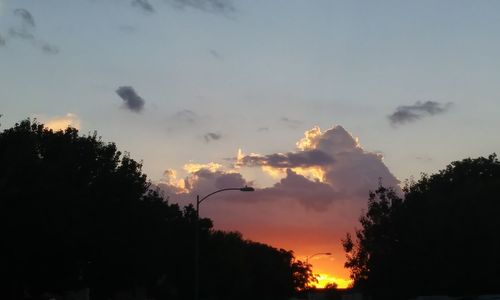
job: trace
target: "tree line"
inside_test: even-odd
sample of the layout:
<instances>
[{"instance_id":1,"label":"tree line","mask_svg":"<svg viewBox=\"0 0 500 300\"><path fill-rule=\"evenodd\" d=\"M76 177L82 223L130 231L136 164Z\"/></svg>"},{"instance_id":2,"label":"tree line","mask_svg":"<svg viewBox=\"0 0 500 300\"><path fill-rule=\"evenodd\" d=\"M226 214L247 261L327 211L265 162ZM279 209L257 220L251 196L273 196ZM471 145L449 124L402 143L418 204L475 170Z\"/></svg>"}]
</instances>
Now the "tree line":
<instances>
[{"instance_id":1,"label":"tree line","mask_svg":"<svg viewBox=\"0 0 500 300\"><path fill-rule=\"evenodd\" d=\"M171 203L154 190L141 169L141 164L118 150L115 144L103 142L96 134L83 136L73 127L62 131L53 131L36 122L25 120L0 133L0 235L1 239L0 272L1 278L0 299L43 299L49 295L61 295L69 291L88 289L91 299L108 299L117 293L143 291L150 299L192 299L194 283L194 245L196 214L193 206L180 207ZM312 276L310 266L296 260L292 252L243 239L239 233L213 230L211 219L202 218L200 222L201 263L200 268L201 299L287 299L296 291L305 288Z\"/></svg>"},{"instance_id":2,"label":"tree line","mask_svg":"<svg viewBox=\"0 0 500 300\"><path fill-rule=\"evenodd\" d=\"M464 296L498 293L500 289L500 163L496 154L487 157L471 158L453 162L444 169L433 175L423 175L417 182L407 181L402 195L398 195L393 189L382 186L370 194L367 212L360 217L361 228L356 231L354 237L348 234L343 243L347 256L346 268L350 268L355 287L371 295L376 299L407 299L420 295L434 295L438 294Z\"/></svg>"}]
</instances>

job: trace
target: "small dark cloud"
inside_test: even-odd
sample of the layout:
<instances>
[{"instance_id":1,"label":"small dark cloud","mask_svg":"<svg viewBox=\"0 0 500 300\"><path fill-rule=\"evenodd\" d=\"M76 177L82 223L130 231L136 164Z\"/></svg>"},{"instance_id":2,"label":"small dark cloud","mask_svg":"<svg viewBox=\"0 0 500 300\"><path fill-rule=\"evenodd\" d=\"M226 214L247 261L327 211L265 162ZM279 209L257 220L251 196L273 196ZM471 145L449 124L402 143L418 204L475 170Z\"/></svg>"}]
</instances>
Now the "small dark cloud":
<instances>
[{"instance_id":1,"label":"small dark cloud","mask_svg":"<svg viewBox=\"0 0 500 300\"><path fill-rule=\"evenodd\" d=\"M22 21L24 26L33 27L35 27L35 23L34 19L32 15L29 11L25 9L20 8L14 10L14 15L18 16Z\"/></svg>"},{"instance_id":2,"label":"small dark cloud","mask_svg":"<svg viewBox=\"0 0 500 300\"><path fill-rule=\"evenodd\" d=\"M215 50L211 49L210 48L209 52L212 57L219 60L223 60L224 58L220 53Z\"/></svg>"},{"instance_id":3,"label":"small dark cloud","mask_svg":"<svg viewBox=\"0 0 500 300\"><path fill-rule=\"evenodd\" d=\"M180 8L192 8L214 13L221 13L223 14L232 13L236 10L231 0L165 0L169 3L175 7Z\"/></svg>"},{"instance_id":4,"label":"small dark cloud","mask_svg":"<svg viewBox=\"0 0 500 300\"><path fill-rule=\"evenodd\" d=\"M303 123L301 122L303 121L291 119L287 117L283 117L279 120L284 123L288 126L292 128L296 128Z\"/></svg>"},{"instance_id":5,"label":"small dark cloud","mask_svg":"<svg viewBox=\"0 0 500 300\"><path fill-rule=\"evenodd\" d=\"M210 132L206 134L203 137L206 143L208 143L212 141L219 140L222 138L222 135L216 133Z\"/></svg>"},{"instance_id":6,"label":"small dark cloud","mask_svg":"<svg viewBox=\"0 0 500 300\"><path fill-rule=\"evenodd\" d=\"M0 37L0 47L3 46L7 45L6 44L6 40L1 34Z\"/></svg>"},{"instance_id":7,"label":"small dark cloud","mask_svg":"<svg viewBox=\"0 0 500 300\"><path fill-rule=\"evenodd\" d=\"M150 4L148 0L133 0L131 4L132 4L132 6L136 7L147 13L151 13L155 12L155 11L154 7Z\"/></svg>"},{"instance_id":8,"label":"small dark cloud","mask_svg":"<svg viewBox=\"0 0 500 300\"><path fill-rule=\"evenodd\" d=\"M45 53L50 54L57 54L59 53L59 49L58 47L47 43L44 43L40 45L40 49Z\"/></svg>"},{"instance_id":9,"label":"small dark cloud","mask_svg":"<svg viewBox=\"0 0 500 300\"><path fill-rule=\"evenodd\" d=\"M396 108L395 112L388 116L388 118L392 125L396 126L416 121L424 117L428 116L432 116L444 113L448 111L452 104L453 103L448 103L444 104L437 102L433 101L429 101L423 102L417 101L414 105L400 106Z\"/></svg>"},{"instance_id":10,"label":"small dark cloud","mask_svg":"<svg viewBox=\"0 0 500 300\"><path fill-rule=\"evenodd\" d=\"M141 112L143 109L145 103L144 99L139 96L136 92L133 87L129 86L120 86L116 91L120 98L125 102L125 106L132 111L137 112Z\"/></svg>"}]
</instances>

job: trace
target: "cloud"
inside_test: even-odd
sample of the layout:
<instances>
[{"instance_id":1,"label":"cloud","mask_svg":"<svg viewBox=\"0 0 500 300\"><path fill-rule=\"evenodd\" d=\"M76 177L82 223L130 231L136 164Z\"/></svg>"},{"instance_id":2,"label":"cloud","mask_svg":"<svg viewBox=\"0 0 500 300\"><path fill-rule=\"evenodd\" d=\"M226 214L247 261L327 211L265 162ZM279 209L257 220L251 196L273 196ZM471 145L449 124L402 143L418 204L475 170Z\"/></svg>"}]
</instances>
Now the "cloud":
<instances>
[{"instance_id":1,"label":"cloud","mask_svg":"<svg viewBox=\"0 0 500 300\"><path fill-rule=\"evenodd\" d=\"M9 29L9 35L14 38L17 38L29 40L34 40L35 38L34 34L23 27L13 27Z\"/></svg>"},{"instance_id":2,"label":"cloud","mask_svg":"<svg viewBox=\"0 0 500 300\"><path fill-rule=\"evenodd\" d=\"M381 155L376 153L364 151L357 140L341 126L336 126L322 133L320 127L315 127L305 133L304 137L296 143L297 150L283 153L275 153L264 155L256 154L244 155L239 150L234 169L224 170L222 165L213 163L206 165L187 164L184 169L190 174L186 177L184 188L189 191L193 189L204 190L197 185L202 173L204 178L217 178L226 174L237 174L241 167L261 167L264 172L276 175L280 180L270 187L257 189L258 201L271 201L279 199L287 199L291 201L295 201L306 208L316 210L324 210L334 202L347 199L365 199L369 191L377 188L381 178L384 185L397 187L399 182L383 163ZM243 184L249 184L243 177L237 177L243 179L237 182ZM205 179L204 188L208 185ZM217 187L212 184L212 188Z\"/></svg>"},{"instance_id":3,"label":"cloud","mask_svg":"<svg viewBox=\"0 0 500 300\"><path fill-rule=\"evenodd\" d=\"M232 13L236 10L231 0L166 0L166 2L177 8L186 8L186 7L214 13L221 13L223 14Z\"/></svg>"},{"instance_id":4,"label":"cloud","mask_svg":"<svg viewBox=\"0 0 500 300\"><path fill-rule=\"evenodd\" d=\"M291 119L287 117L283 117L279 120L282 122L286 124L291 128L296 128L303 123L302 121L298 120Z\"/></svg>"},{"instance_id":5,"label":"cloud","mask_svg":"<svg viewBox=\"0 0 500 300\"><path fill-rule=\"evenodd\" d=\"M130 110L136 112L141 112L143 109L145 103L144 99L139 96L136 92L133 87L129 86L120 86L116 91L120 98L125 102L125 106Z\"/></svg>"},{"instance_id":6,"label":"cloud","mask_svg":"<svg viewBox=\"0 0 500 300\"><path fill-rule=\"evenodd\" d=\"M312 150L296 152L277 153L266 155L251 154L240 159L238 162L241 165L253 167L256 166L267 166L275 168L295 168L300 167L305 168L330 164L333 162L333 158L328 154L320 150L312 149Z\"/></svg>"},{"instance_id":7,"label":"cloud","mask_svg":"<svg viewBox=\"0 0 500 300\"><path fill-rule=\"evenodd\" d=\"M133 0L131 4L132 4L132 6L136 7L147 13L151 13L155 12L155 11L154 7L150 4L148 0Z\"/></svg>"},{"instance_id":8,"label":"cloud","mask_svg":"<svg viewBox=\"0 0 500 300\"><path fill-rule=\"evenodd\" d=\"M35 21L33 15L29 11L25 9L20 8L14 10L13 13L21 22L18 25L10 27L8 32L11 38L20 39L30 41L33 46L39 49L46 54L55 54L59 53L59 48L38 38L35 34ZM4 42L5 45L5 39Z\"/></svg>"},{"instance_id":9,"label":"cloud","mask_svg":"<svg viewBox=\"0 0 500 300\"><path fill-rule=\"evenodd\" d=\"M223 60L224 58L219 52L213 49L210 49L209 52L212 57L219 60Z\"/></svg>"},{"instance_id":10,"label":"cloud","mask_svg":"<svg viewBox=\"0 0 500 300\"><path fill-rule=\"evenodd\" d=\"M204 128L201 130L205 130L207 128L204 126L209 126L208 122L210 119L210 117L206 115L201 115L195 111L190 109L182 109L169 116L166 120L167 130L172 133L175 132L191 132L197 128ZM204 141L205 139L203 134L196 136ZM210 136L205 137L210 139Z\"/></svg>"},{"instance_id":11,"label":"cloud","mask_svg":"<svg viewBox=\"0 0 500 300\"><path fill-rule=\"evenodd\" d=\"M0 47L3 46L7 45L6 44L6 41L4 37L0 34Z\"/></svg>"},{"instance_id":12,"label":"cloud","mask_svg":"<svg viewBox=\"0 0 500 300\"><path fill-rule=\"evenodd\" d=\"M260 127L256 130L259 132L266 132L270 130L270 128L268 127Z\"/></svg>"},{"instance_id":13,"label":"cloud","mask_svg":"<svg viewBox=\"0 0 500 300\"><path fill-rule=\"evenodd\" d=\"M59 53L59 48L57 46L49 44L50 43L43 43L40 45L40 49L44 52L48 54L55 54Z\"/></svg>"},{"instance_id":14,"label":"cloud","mask_svg":"<svg viewBox=\"0 0 500 300\"><path fill-rule=\"evenodd\" d=\"M64 116L51 118L44 122L44 126L51 129L56 131L60 130L64 130L69 127L74 127L72 128L80 129L80 126L81 122L79 118L76 114L70 113L68 113Z\"/></svg>"},{"instance_id":15,"label":"cloud","mask_svg":"<svg viewBox=\"0 0 500 300\"><path fill-rule=\"evenodd\" d=\"M184 165L184 171L188 173L179 180L177 173L168 171L158 186L169 197L169 201L184 205L195 202L196 195L205 196L221 188L249 186L255 187L255 191L250 193L235 191L217 193L202 204L200 212L202 216L211 217L217 229L241 231L245 237L278 247L293 250L298 257L309 255L318 251L332 252L337 259L327 267L338 276L348 278L347 271L343 270L344 256L340 241L347 232L352 232L355 227L359 227L359 216L366 207L369 191L378 188L380 178L383 184L398 189L399 182L385 165L380 154L364 150L357 139L339 125L324 131L317 126L305 132L303 137L295 145L295 149L279 153L253 154L246 155L239 151L236 158L233 158L234 166L224 166L217 163ZM276 174L276 179L264 186L257 184L272 171Z\"/></svg>"},{"instance_id":16,"label":"cloud","mask_svg":"<svg viewBox=\"0 0 500 300\"><path fill-rule=\"evenodd\" d=\"M216 133L210 132L206 134L203 137L206 143L208 143L212 141L220 140L222 137L222 135Z\"/></svg>"},{"instance_id":17,"label":"cloud","mask_svg":"<svg viewBox=\"0 0 500 300\"><path fill-rule=\"evenodd\" d=\"M452 105L452 103L448 103L444 104L437 102L433 101L429 101L423 102L417 101L414 105L402 106L397 107L395 111L391 115L387 116L391 124L395 126L417 121L422 118L428 116L432 116L443 113L447 112Z\"/></svg>"},{"instance_id":18,"label":"cloud","mask_svg":"<svg viewBox=\"0 0 500 300\"><path fill-rule=\"evenodd\" d=\"M317 211L324 211L340 196L329 184L317 181L312 181L301 175L296 173L290 169L286 169L286 176L273 186L269 188L265 188L259 191L257 197L258 201L274 201L285 200L298 201L303 207Z\"/></svg>"},{"instance_id":19,"label":"cloud","mask_svg":"<svg viewBox=\"0 0 500 300\"><path fill-rule=\"evenodd\" d=\"M184 109L175 113L173 117L174 117L175 121L186 123L191 123L189 124L195 123L198 118L199 118L198 114L191 110L187 109Z\"/></svg>"},{"instance_id":20,"label":"cloud","mask_svg":"<svg viewBox=\"0 0 500 300\"><path fill-rule=\"evenodd\" d=\"M34 19L32 15L29 11L25 9L20 8L13 11L14 15L19 17L22 21L24 26L33 28L34 26L35 28L35 23Z\"/></svg>"},{"instance_id":21,"label":"cloud","mask_svg":"<svg viewBox=\"0 0 500 300\"><path fill-rule=\"evenodd\" d=\"M397 186L399 182L390 172L383 162L381 154L364 151L357 140L341 126L336 126L324 132L317 126L305 132L305 136L296 143L297 150L293 152L262 155L248 155L239 158L236 163L247 166L262 166L266 172L273 174L284 174L286 168L290 168L295 172L303 175L330 184L338 193L354 195L363 195L368 191L377 187L379 178L383 179L384 185Z\"/></svg>"}]
</instances>

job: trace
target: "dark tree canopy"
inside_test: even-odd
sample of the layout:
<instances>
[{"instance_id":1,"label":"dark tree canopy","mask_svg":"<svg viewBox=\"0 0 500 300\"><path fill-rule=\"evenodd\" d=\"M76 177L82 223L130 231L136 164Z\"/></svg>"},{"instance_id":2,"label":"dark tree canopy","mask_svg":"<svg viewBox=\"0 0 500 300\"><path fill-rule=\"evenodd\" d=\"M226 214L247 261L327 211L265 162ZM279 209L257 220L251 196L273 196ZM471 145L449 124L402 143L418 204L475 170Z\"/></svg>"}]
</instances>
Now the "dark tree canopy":
<instances>
[{"instance_id":1,"label":"dark tree canopy","mask_svg":"<svg viewBox=\"0 0 500 300\"><path fill-rule=\"evenodd\" d=\"M357 231L354 239L348 235L344 242L344 247L347 253L346 267L350 268L355 285L383 298L389 296L401 295L410 296L431 294L470 295L476 294L499 293L500 287L500 163L494 154L486 158L468 159L454 162L438 173L430 176L424 174L418 182L407 183L402 199L390 189L382 187L370 194L368 210L360 219L362 228Z\"/></svg>"},{"instance_id":2,"label":"dark tree canopy","mask_svg":"<svg viewBox=\"0 0 500 300\"><path fill-rule=\"evenodd\" d=\"M46 293L63 294L68 291L89 288L92 299L107 299L118 292L143 290L152 299L191 299L193 291L195 210L191 205L181 209L178 205L170 204L152 189L139 163L118 151L114 143L104 143L96 135L82 136L73 128L55 132L27 119L0 133L0 234L2 241L0 260L2 284L0 288L1 299L40 299ZM291 252L244 240L239 234L213 231L211 219L200 219L202 254L201 258L202 294L205 298L230 299L248 299L265 294L264 299L285 299L296 289L303 287L303 281L296 279L311 270L305 268L298 272Z\"/></svg>"}]
</instances>

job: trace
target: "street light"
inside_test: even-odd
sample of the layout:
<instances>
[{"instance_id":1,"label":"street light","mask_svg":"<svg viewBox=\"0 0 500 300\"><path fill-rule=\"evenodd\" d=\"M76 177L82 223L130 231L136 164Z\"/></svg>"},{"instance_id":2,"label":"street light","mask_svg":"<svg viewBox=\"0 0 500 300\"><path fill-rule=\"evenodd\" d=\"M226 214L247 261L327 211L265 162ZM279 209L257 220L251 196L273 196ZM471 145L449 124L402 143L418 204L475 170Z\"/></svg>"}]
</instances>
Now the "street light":
<instances>
[{"instance_id":1,"label":"street light","mask_svg":"<svg viewBox=\"0 0 500 300\"><path fill-rule=\"evenodd\" d=\"M308 256L306 256L306 265L309 265L308 260L309 262L309 259L315 256L324 255L329 255L327 256L333 255L329 252L320 252L322 253L318 253ZM311 295L310 288L307 292L307 299L309 300L311 297L310 293ZM313 277L315 277L314 275L313 273Z\"/></svg>"},{"instance_id":2,"label":"street light","mask_svg":"<svg viewBox=\"0 0 500 300\"><path fill-rule=\"evenodd\" d=\"M220 189L209 194L205 196L200 199L200 195L197 195L196 204L196 209L195 232L195 298L193 299L198 300L199 298L199 255L200 251L199 246L199 207L202 202L209 197L217 193L225 191L232 191L251 192L255 191L253 187L245 186L241 188L226 188Z\"/></svg>"},{"instance_id":3,"label":"street light","mask_svg":"<svg viewBox=\"0 0 500 300\"><path fill-rule=\"evenodd\" d=\"M315 256L322 255L329 255L327 256L333 255L329 252L324 252L326 253L318 253L308 256L306 256L306 264L308 264L309 259Z\"/></svg>"}]
</instances>

